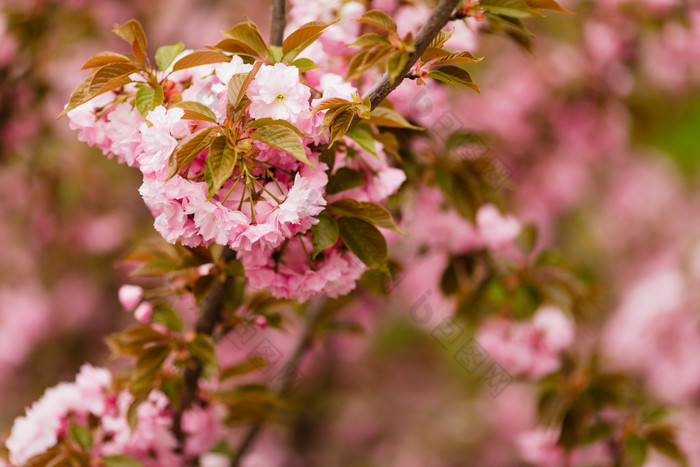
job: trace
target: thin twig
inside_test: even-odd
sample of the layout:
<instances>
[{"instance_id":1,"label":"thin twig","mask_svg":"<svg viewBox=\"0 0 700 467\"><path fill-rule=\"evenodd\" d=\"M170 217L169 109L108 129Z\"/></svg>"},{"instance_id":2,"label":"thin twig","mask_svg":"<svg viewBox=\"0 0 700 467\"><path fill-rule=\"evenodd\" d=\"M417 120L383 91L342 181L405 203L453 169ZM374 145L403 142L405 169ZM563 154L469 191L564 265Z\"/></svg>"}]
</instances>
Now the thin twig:
<instances>
[{"instance_id":1,"label":"thin twig","mask_svg":"<svg viewBox=\"0 0 700 467\"><path fill-rule=\"evenodd\" d=\"M367 91L363 97L370 97L372 110L376 108L392 91L398 87L409 72L411 68L425 51L441 29L451 20L451 16L453 11L459 2L459 0L441 0L427 21L421 28L417 34L414 44L415 50L411 53L405 66L397 76L393 82L387 72L382 77L371 89Z\"/></svg>"},{"instance_id":2,"label":"thin twig","mask_svg":"<svg viewBox=\"0 0 700 467\"><path fill-rule=\"evenodd\" d=\"M295 372L302 358L310 346L313 333L325 307L327 301L327 297L322 297L312 302L304 322L304 326L300 334L294 350L286 365L283 368L281 376L274 381L270 387L273 393L281 395L285 394L293 380ZM252 445L262 429L262 424L255 424L248 430L230 463L230 467L239 467L243 457Z\"/></svg>"},{"instance_id":3,"label":"thin twig","mask_svg":"<svg viewBox=\"0 0 700 467\"><path fill-rule=\"evenodd\" d=\"M286 25L286 7L285 0L272 0L272 6L270 34L270 44L276 46L281 46L283 42L284 32Z\"/></svg>"}]
</instances>

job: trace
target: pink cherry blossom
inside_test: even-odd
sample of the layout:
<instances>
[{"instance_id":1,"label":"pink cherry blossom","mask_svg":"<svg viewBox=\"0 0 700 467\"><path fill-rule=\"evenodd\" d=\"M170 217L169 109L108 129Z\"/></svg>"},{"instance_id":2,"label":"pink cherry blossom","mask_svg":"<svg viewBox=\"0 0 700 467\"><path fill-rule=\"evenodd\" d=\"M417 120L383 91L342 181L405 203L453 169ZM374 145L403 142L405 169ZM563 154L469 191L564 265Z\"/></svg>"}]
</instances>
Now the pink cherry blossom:
<instances>
[{"instance_id":1,"label":"pink cherry blossom","mask_svg":"<svg viewBox=\"0 0 700 467\"><path fill-rule=\"evenodd\" d=\"M299 68L278 63L273 66L262 66L248 89L247 94L251 101L249 113L252 118L261 118L266 117L286 120L293 123L310 111L310 90L299 81Z\"/></svg>"},{"instance_id":2,"label":"pink cherry blossom","mask_svg":"<svg viewBox=\"0 0 700 467\"><path fill-rule=\"evenodd\" d=\"M134 310L141 300L142 300L144 291L142 287L135 285L124 284L119 290L118 294L119 300L121 304L125 310L130 311Z\"/></svg>"}]
</instances>

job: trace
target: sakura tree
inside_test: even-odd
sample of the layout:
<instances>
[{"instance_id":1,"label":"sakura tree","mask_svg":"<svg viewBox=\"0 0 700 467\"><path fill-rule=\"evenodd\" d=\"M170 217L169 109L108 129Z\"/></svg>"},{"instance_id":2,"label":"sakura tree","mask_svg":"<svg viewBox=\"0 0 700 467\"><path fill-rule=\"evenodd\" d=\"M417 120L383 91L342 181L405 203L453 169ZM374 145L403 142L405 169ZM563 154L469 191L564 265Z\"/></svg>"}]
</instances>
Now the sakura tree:
<instances>
[{"instance_id":1,"label":"sakura tree","mask_svg":"<svg viewBox=\"0 0 700 467\"><path fill-rule=\"evenodd\" d=\"M269 41L250 18L223 32L223 39L204 50L189 50L184 43L154 47L140 23L133 19L113 28L130 50L96 53L82 65L88 76L74 90L62 113L81 141L142 175L139 191L161 241L137 244L125 258L134 279L119 289L118 300L136 322L105 339L116 362L113 369L84 364L73 381L52 386L14 423L5 443L7 466L329 465L327 446L310 455L266 435L285 426L304 432L302 413L323 397L322 378L337 335L345 337L373 326L375 316L395 308L454 358L463 373L477 376L463 383L464 399L495 408L483 423L490 442L499 445L499 436L517 438L513 451L475 453L479 465L641 465L690 464L677 438L673 403L658 396L674 392L639 379L650 371L639 358L615 359L631 345L616 337L652 335L660 307L683 316L693 282L674 265L630 289L614 319L596 324L596 282L579 266L551 248L551 221L566 199L573 204L579 194L539 174L559 163L540 147L563 152L562 147L578 149L594 135L617 150L613 93L627 63L616 55L592 64L597 78L612 81L599 95L600 108L578 107L561 56L545 56L559 74L544 66L522 73L495 49L480 57L474 50L496 33L527 49L534 42L525 22L557 21L564 16L543 19L544 13L572 14L553 0L307 2L272 1ZM541 121L510 115L525 107L502 105L498 118L489 119L492 104L476 102L474 73L480 86L508 99L509 87L525 82L530 92L518 95L543 112ZM448 453L413 452L395 445L390 460L397 465L471 465L474 461ZM537 412L538 424L511 436L506 399ZM574 111L586 112L583 120L597 122L608 114L612 125L577 138ZM671 292L663 304L649 303L648 289ZM697 394L694 378L676 392L679 399ZM512 154L519 173L516 177L496 154ZM547 111L574 120L570 126L547 120ZM354 434L315 437L340 443ZM517 182L523 186L521 200L508 194ZM375 414L356 411L359 426ZM607 332L601 341L586 331L590 328ZM634 310L645 309L647 321L637 322ZM356 344L345 343L340 353L351 355ZM664 7L649 1L641 13ZM681 361L690 361L694 347L688 346ZM465 401L464 419L476 410ZM501 142L490 143L487 136L501 133ZM583 156L565 164L589 164ZM412 393L404 388L392 398ZM686 342L698 337L688 330Z\"/></svg>"}]
</instances>

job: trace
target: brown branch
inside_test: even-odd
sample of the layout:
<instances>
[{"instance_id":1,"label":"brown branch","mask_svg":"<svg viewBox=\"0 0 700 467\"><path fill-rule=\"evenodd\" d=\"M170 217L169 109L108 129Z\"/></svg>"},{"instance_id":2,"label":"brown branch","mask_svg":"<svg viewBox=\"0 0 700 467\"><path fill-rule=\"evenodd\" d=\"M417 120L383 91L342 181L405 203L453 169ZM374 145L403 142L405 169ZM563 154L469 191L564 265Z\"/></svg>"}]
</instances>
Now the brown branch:
<instances>
[{"instance_id":1,"label":"brown branch","mask_svg":"<svg viewBox=\"0 0 700 467\"><path fill-rule=\"evenodd\" d=\"M286 24L286 7L285 0L272 0L271 13L270 40L270 44L276 46L281 46L283 42L284 32Z\"/></svg>"},{"instance_id":2,"label":"brown branch","mask_svg":"<svg viewBox=\"0 0 700 467\"><path fill-rule=\"evenodd\" d=\"M282 395L287 391L294 375L295 370L298 366L302 358L310 346L313 333L326 305L327 297L322 297L312 302L305 320L304 325L292 355L285 366L281 377L275 380L275 384L271 384L271 389L275 394ZM243 457L252 445L262 429L262 424L255 424L247 432L230 463L230 467L239 467Z\"/></svg>"},{"instance_id":3,"label":"brown branch","mask_svg":"<svg viewBox=\"0 0 700 467\"><path fill-rule=\"evenodd\" d=\"M453 11L459 2L459 0L440 0L440 1L427 21L421 28L417 34L414 43L415 51L411 53L406 64L393 82L387 72L382 77L363 97L369 97L371 102L371 108L374 109L395 89L399 86L410 70L427 48L439 32L451 19Z\"/></svg>"},{"instance_id":4,"label":"brown branch","mask_svg":"<svg viewBox=\"0 0 700 467\"><path fill-rule=\"evenodd\" d=\"M227 275L226 280L216 282L209 293L199 305L199 315L195 325L195 332L211 336L217 323L221 318L221 313L226 297L230 295L236 278ZM188 366L184 372L184 382L177 409L173 416L172 429L181 446L184 441L185 435L182 429L182 413L191 406L195 398L199 381L203 368L202 363L197 361L194 366ZM227 263L235 258L236 252L227 248L221 258Z\"/></svg>"}]
</instances>

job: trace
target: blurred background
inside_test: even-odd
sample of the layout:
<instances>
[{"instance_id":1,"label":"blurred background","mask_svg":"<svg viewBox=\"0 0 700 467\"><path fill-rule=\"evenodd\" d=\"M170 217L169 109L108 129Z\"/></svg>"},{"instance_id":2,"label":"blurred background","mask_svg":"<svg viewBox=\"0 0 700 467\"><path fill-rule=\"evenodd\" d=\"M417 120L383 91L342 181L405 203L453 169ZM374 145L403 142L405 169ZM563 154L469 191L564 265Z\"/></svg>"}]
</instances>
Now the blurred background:
<instances>
[{"instance_id":1,"label":"blurred background","mask_svg":"<svg viewBox=\"0 0 700 467\"><path fill-rule=\"evenodd\" d=\"M540 245L557 249L592 280L596 300L577 321L577 339L598 344L608 366L628 369L656 398L683 412L681 440L694 465L700 465L700 447L692 435L700 425L700 339L697 296L700 274L700 3L681 0L562 0L562 5L577 14L524 20L537 39L515 31L500 36L481 29L465 39L464 47L485 59L472 73L482 94L431 94L431 105L418 112L411 106L413 89L399 89L393 101L425 126L436 124L449 106L455 112L454 126L480 135L511 179L502 189L515 216L540 227ZM119 262L137 241L155 237L151 217L137 191L141 181L137 171L104 158L98 150L78 141L67 119L54 120L83 76L80 67L86 58L102 50L126 51L123 42L110 33L112 26L135 17L145 26L151 50L180 41L193 50L218 41L221 31L249 16L266 32L269 12L267 2L196 0L143 1L127 0L1 0L0 19L0 241L0 433L53 383L72 378L82 363L109 364L103 337L133 320L118 304L117 289L129 279ZM271 430L266 437L282 436L298 458L317 465L335 465L342 458L350 465L517 465L515 438L535 425L537 385L517 380L496 395L489 393L434 336L435 326L416 319L416 308L428 305L446 317L445 303L425 290L438 290L442 264L427 263L416 266L386 299L371 297L357 301L347 315L366 324L364 335L332 338L303 394L304 408L287 430ZM404 25L421 20L412 1L406 5Z\"/></svg>"}]
</instances>

